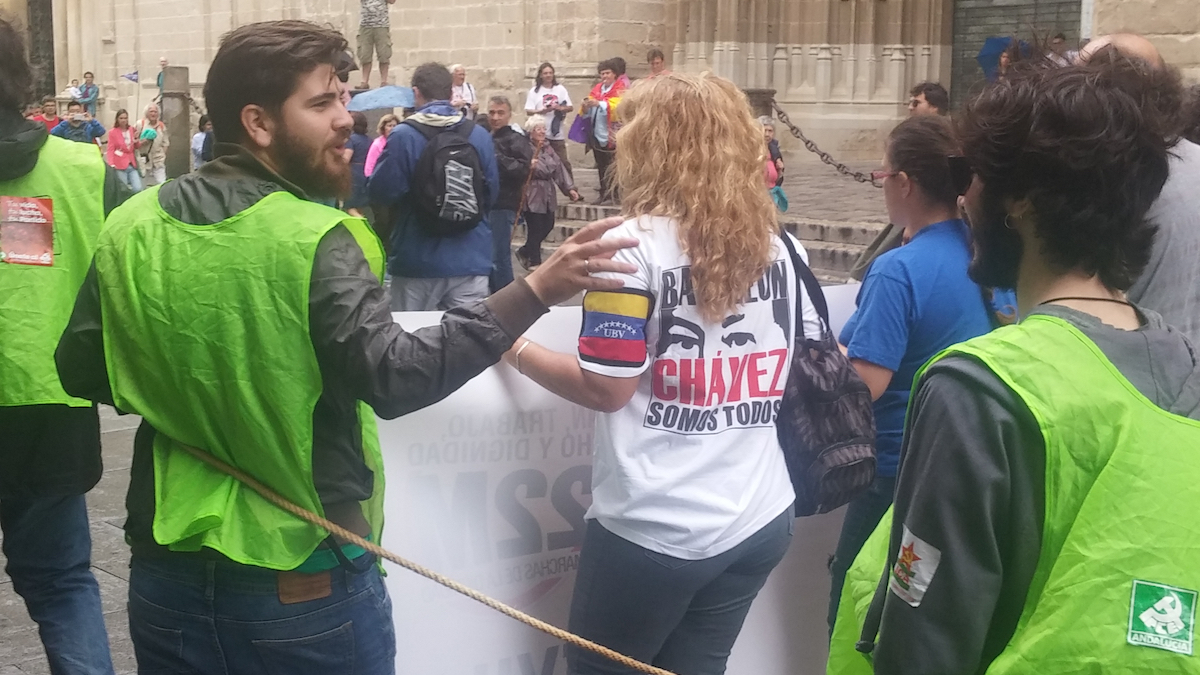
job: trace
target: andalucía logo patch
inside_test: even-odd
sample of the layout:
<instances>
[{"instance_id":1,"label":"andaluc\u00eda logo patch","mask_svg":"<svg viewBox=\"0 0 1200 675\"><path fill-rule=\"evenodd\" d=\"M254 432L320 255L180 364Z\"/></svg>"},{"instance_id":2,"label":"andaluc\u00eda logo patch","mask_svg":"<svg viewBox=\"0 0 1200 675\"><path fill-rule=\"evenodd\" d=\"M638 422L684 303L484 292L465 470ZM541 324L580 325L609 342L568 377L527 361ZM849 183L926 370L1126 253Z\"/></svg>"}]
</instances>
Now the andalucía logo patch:
<instances>
[{"instance_id":1,"label":"andaluc\u00eda logo patch","mask_svg":"<svg viewBox=\"0 0 1200 675\"><path fill-rule=\"evenodd\" d=\"M1141 580L1133 580L1127 642L1133 645L1152 647L1190 656L1193 652L1195 617L1198 592Z\"/></svg>"},{"instance_id":2,"label":"andaluc\u00eda logo patch","mask_svg":"<svg viewBox=\"0 0 1200 675\"><path fill-rule=\"evenodd\" d=\"M907 527L903 526L903 533L900 550L895 564L889 575L889 587L892 592L911 606L916 608L920 605L940 562L941 551L913 534Z\"/></svg>"}]
</instances>

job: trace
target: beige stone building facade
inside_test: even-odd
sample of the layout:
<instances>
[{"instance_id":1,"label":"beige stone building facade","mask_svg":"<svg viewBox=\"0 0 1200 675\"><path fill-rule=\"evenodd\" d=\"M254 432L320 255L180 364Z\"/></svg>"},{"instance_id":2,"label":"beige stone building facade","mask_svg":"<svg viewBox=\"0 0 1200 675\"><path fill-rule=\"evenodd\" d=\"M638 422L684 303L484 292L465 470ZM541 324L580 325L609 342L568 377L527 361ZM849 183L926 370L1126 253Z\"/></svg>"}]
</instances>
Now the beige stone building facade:
<instances>
[{"instance_id":1,"label":"beige stone building facade","mask_svg":"<svg viewBox=\"0 0 1200 675\"><path fill-rule=\"evenodd\" d=\"M646 49L661 46L674 69L690 72L712 70L747 88L773 89L780 104L825 148L846 157L878 156L884 135L904 114L908 88L925 79L950 84L956 100L963 100L981 76L973 57L985 35L1065 32L1071 40L1120 29L1147 33L1191 79L1200 79L1200 0L398 0L390 12L393 40L392 81L405 84L413 66L428 60L464 63L479 94L505 93L520 107L538 64L550 60L574 96L581 98L592 84L596 61L616 54L628 60L632 77L644 73ZM0 0L0 11L33 13L36 4L52 10L54 81L59 90L85 70L94 71L103 90L105 117L118 108L140 109L155 96L159 57L189 68L194 98L200 100L206 71L223 32L248 22L297 17L332 25L354 42L360 4L354 0ZM138 85L121 76L138 72Z\"/></svg>"}]
</instances>

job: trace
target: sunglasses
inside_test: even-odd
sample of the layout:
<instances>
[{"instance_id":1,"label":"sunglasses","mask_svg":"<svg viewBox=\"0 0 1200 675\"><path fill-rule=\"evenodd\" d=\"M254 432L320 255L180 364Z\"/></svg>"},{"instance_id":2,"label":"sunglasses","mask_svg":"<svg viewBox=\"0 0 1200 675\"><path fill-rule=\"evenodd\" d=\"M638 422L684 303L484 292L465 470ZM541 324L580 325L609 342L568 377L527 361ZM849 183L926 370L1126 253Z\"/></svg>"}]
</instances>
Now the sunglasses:
<instances>
[{"instance_id":1,"label":"sunglasses","mask_svg":"<svg viewBox=\"0 0 1200 675\"><path fill-rule=\"evenodd\" d=\"M875 170L869 173L872 180L878 182L890 177L894 177L901 172L895 171Z\"/></svg>"},{"instance_id":2,"label":"sunglasses","mask_svg":"<svg viewBox=\"0 0 1200 675\"><path fill-rule=\"evenodd\" d=\"M952 187L959 196L964 195L969 189L973 179L974 173L967 159L962 156L948 156L947 160Z\"/></svg>"}]
</instances>

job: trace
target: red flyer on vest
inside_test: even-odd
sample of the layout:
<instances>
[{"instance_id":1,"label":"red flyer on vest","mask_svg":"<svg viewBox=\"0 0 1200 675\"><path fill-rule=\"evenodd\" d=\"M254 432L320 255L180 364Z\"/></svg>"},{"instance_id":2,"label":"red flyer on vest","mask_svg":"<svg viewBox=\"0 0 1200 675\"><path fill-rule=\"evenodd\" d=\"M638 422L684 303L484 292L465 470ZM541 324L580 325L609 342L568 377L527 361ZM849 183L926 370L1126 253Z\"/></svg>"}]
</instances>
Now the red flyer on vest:
<instances>
[{"instance_id":1,"label":"red flyer on vest","mask_svg":"<svg viewBox=\"0 0 1200 675\"><path fill-rule=\"evenodd\" d=\"M0 262L15 264L53 266L53 204L51 198L39 198L0 196Z\"/></svg>"}]
</instances>

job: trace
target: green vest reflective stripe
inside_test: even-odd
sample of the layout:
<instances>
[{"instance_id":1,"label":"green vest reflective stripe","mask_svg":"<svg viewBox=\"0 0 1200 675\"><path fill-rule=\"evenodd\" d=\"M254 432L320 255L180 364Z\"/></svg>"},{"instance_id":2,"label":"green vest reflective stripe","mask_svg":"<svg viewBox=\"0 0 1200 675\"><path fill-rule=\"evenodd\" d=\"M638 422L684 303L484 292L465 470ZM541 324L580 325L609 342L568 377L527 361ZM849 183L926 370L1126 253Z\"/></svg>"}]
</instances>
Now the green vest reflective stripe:
<instances>
[{"instance_id":1,"label":"green vest reflective stripe","mask_svg":"<svg viewBox=\"0 0 1200 675\"><path fill-rule=\"evenodd\" d=\"M156 187L139 194L113 212L100 237L96 261L104 323L104 341L114 399L120 408L140 414L158 431L154 445L155 515L153 525L155 541L180 552L211 548L240 563L279 570L292 570L308 559L327 534L278 508L246 487L185 453L178 443L196 446L249 473L298 505L324 516L312 477L313 411L323 388L309 329L309 287L318 242L335 226L344 224L361 244L374 273L382 279L380 243L365 221L281 191L212 226L189 225L172 218L161 208ZM380 539L384 477L373 411L360 401L359 410L365 462L374 473L374 495L362 505L375 542Z\"/></svg>"},{"instance_id":2,"label":"green vest reflective stripe","mask_svg":"<svg viewBox=\"0 0 1200 675\"><path fill-rule=\"evenodd\" d=\"M16 180L0 181L0 197L50 198L52 204L53 224L53 254L50 266L0 262L0 406L63 404L75 407L89 407L92 402L68 396L61 385L54 360L54 352L71 315L76 297L88 270L104 218L104 184L106 167L96 146L77 143L50 136L40 150L37 163L31 172ZM0 251L7 247L0 240Z\"/></svg>"},{"instance_id":3,"label":"green vest reflective stripe","mask_svg":"<svg viewBox=\"0 0 1200 675\"><path fill-rule=\"evenodd\" d=\"M1065 320L1036 314L1019 323L951 348L930 363L950 352L974 356L1001 378L1025 403L1040 426L1046 453L1046 499L1042 549L1023 612L1011 641L988 669L988 674L1094 672L1131 674L1200 673L1200 659L1194 653L1197 594L1200 589L1200 552L1196 522L1200 503L1200 422L1164 412L1135 389L1090 339ZM882 568L880 546L866 546L854 565L859 576ZM891 531L890 511L874 535ZM856 592L848 574L847 591ZM836 648L845 655L845 643Z\"/></svg>"}]
</instances>

